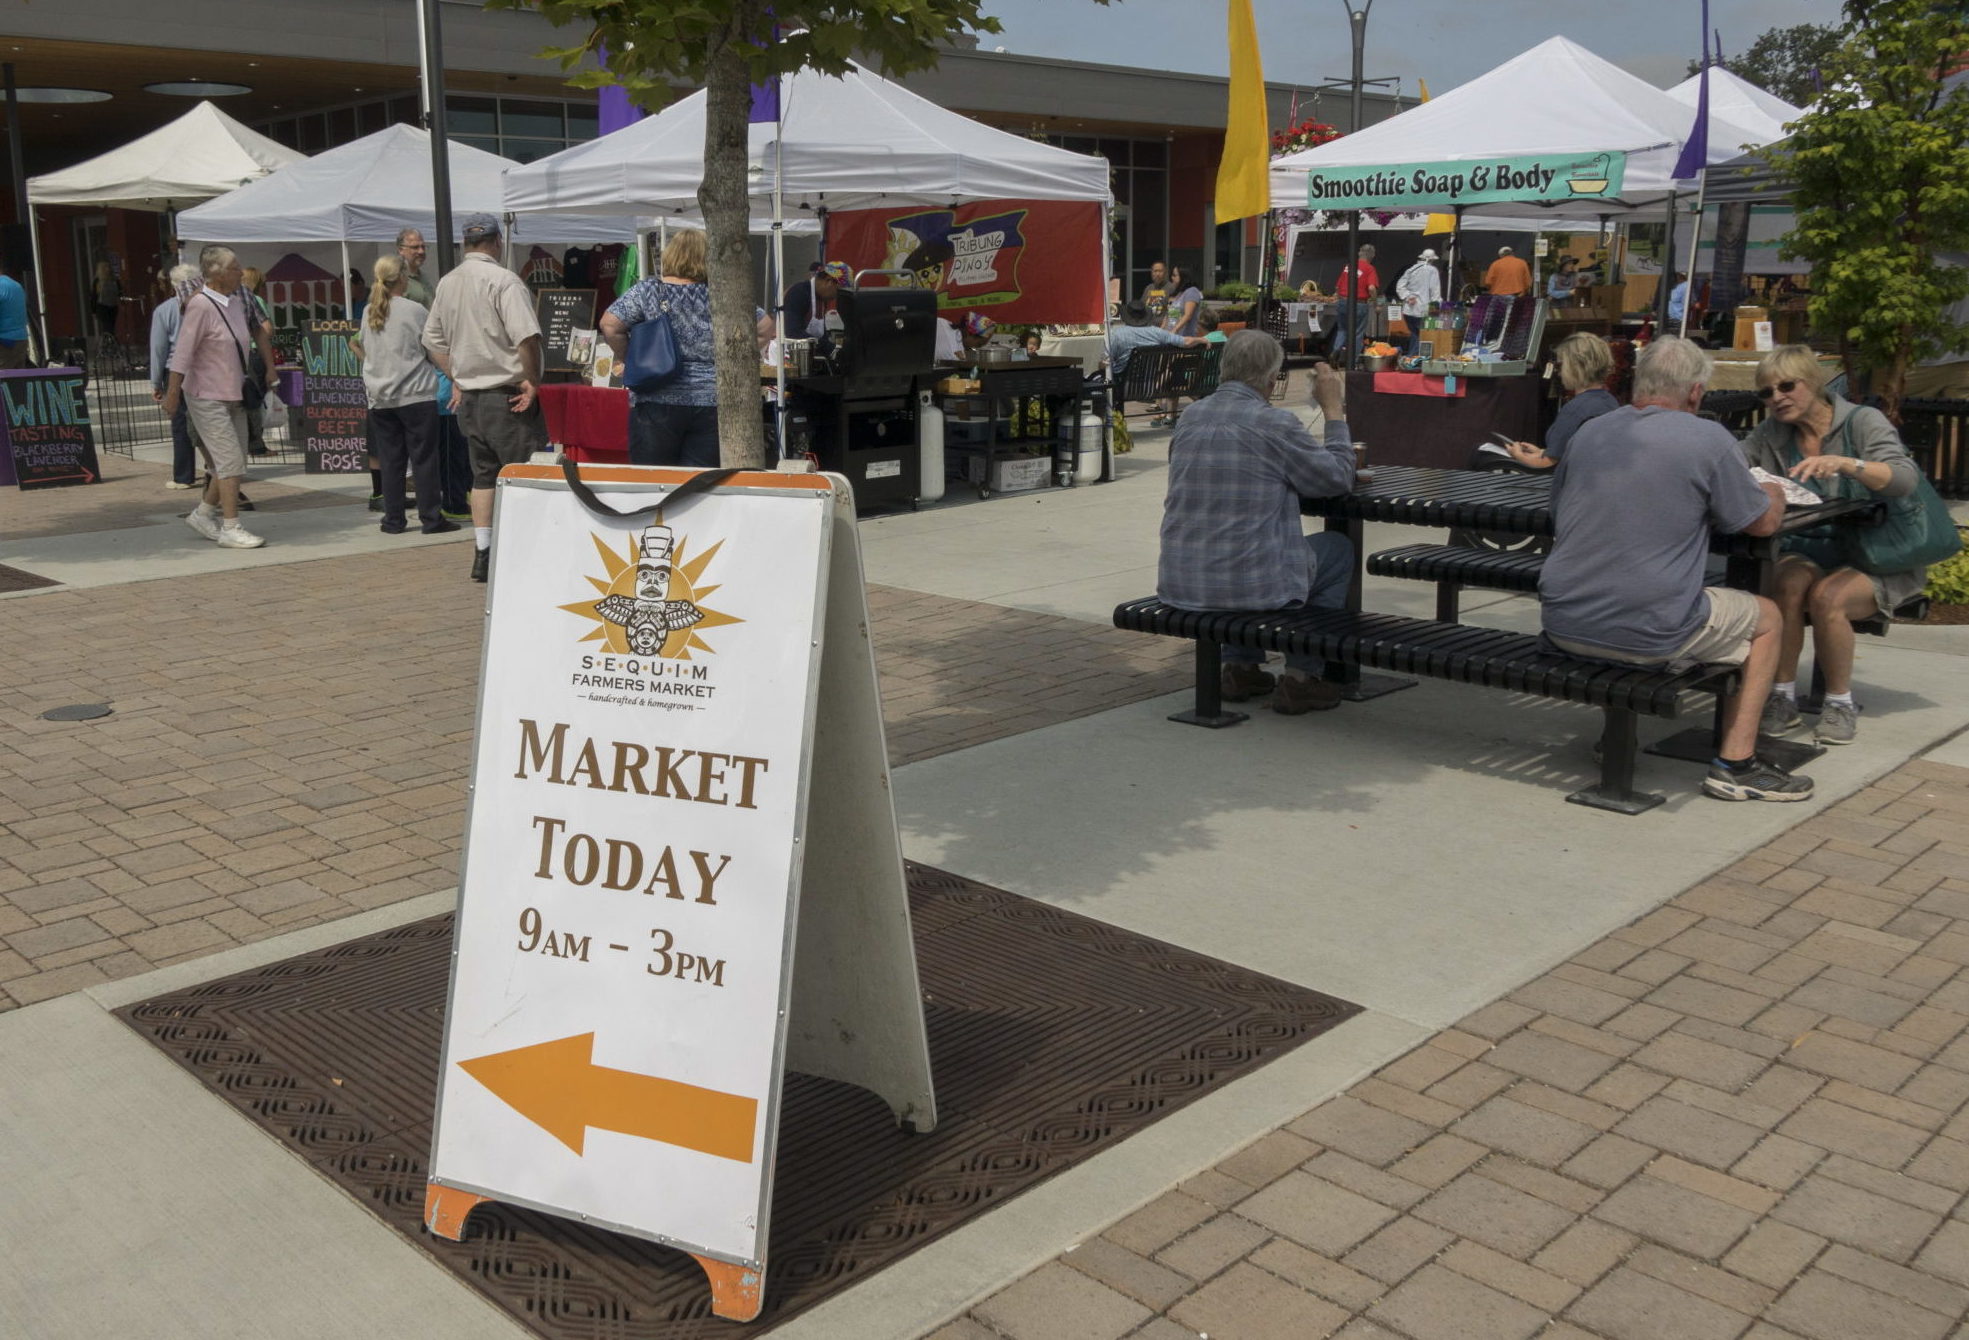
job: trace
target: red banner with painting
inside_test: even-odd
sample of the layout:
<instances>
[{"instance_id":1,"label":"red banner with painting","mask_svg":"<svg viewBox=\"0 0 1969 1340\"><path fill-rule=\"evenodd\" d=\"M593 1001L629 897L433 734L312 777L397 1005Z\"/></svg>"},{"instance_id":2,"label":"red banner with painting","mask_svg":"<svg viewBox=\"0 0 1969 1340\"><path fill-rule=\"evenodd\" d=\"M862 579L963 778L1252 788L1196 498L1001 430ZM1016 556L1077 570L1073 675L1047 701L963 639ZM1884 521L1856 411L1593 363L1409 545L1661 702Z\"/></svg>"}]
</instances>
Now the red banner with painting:
<instances>
[{"instance_id":1,"label":"red banner with painting","mask_svg":"<svg viewBox=\"0 0 1969 1340\"><path fill-rule=\"evenodd\" d=\"M1014 200L972 203L945 208L916 206L841 212L828 217L827 257L848 262L852 269L903 269L915 272L920 283L937 291L940 314L949 317L976 310L1002 324L1100 324L1104 316L1101 233L1103 210L1099 203Z\"/></svg>"}]
</instances>

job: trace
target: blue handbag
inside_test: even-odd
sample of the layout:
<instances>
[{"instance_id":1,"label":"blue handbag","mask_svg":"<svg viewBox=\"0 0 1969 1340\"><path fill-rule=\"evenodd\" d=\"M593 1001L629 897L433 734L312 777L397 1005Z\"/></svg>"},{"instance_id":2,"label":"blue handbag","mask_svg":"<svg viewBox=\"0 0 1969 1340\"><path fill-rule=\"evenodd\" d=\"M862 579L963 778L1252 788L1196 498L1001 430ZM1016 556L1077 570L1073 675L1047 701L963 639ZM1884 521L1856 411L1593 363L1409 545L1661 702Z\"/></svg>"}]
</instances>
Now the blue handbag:
<instances>
[{"instance_id":1,"label":"blue handbag","mask_svg":"<svg viewBox=\"0 0 1969 1340\"><path fill-rule=\"evenodd\" d=\"M667 298L660 301L659 311L631 328L623 383L634 392L646 392L656 389L677 373L681 360L677 338L669 314L670 304Z\"/></svg>"}]
</instances>

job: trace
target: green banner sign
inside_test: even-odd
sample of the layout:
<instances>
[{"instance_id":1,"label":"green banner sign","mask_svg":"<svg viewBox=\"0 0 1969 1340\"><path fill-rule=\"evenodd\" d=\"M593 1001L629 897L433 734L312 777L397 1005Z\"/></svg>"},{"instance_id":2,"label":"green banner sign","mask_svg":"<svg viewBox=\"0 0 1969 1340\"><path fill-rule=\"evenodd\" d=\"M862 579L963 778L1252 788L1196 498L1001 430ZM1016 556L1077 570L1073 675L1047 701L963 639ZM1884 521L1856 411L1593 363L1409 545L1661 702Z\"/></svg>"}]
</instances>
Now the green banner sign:
<instances>
[{"instance_id":1,"label":"green banner sign","mask_svg":"<svg viewBox=\"0 0 1969 1340\"><path fill-rule=\"evenodd\" d=\"M1610 152L1601 154L1498 157L1476 160L1423 163L1391 167L1314 170L1308 174L1308 203L1313 208L1411 211L1462 205L1513 203L1551 203L1618 198L1622 187L1626 154Z\"/></svg>"}]
</instances>

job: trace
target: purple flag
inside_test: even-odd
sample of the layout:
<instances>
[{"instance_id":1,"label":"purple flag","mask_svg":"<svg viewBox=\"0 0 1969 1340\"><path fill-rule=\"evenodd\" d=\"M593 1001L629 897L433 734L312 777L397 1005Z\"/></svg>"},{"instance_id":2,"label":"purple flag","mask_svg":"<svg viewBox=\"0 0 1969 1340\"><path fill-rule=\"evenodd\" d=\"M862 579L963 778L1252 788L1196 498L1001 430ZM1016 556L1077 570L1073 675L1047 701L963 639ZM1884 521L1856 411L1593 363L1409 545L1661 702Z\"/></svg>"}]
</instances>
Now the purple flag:
<instances>
[{"instance_id":1,"label":"purple flag","mask_svg":"<svg viewBox=\"0 0 1969 1340\"><path fill-rule=\"evenodd\" d=\"M751 103L748 122L753 124L778 122L781 113L780 96L780 77L776 76L767 83L751 85Z\"/></svg>"},{"instance_id":2,"label":"purple flag","mask_svg":"<svg viewBox=\"0 0 1969 1340\"><path fill-rule=\"evenodd\" d=\"M625 90L617 86L606 86L598 90L598 134L606 135L641 120L647 113L631 102ZM606 68L608 60L608 49L604 46L599 49L600 62Z\"/></svg>"},{"instance_id":3,"label":"purple flag","mask_svg":"<svg viewBox=\"0 0 1969 1340\"><path fill-rule=\"evenodd\" d=\"M1671 175L1676 181L1698 178L1706 165L1708 154L1710 50L1708 41L1709 25L1708 0L1702 0L1703 57L1694 125Z\"/></svg>"}]
</instances>

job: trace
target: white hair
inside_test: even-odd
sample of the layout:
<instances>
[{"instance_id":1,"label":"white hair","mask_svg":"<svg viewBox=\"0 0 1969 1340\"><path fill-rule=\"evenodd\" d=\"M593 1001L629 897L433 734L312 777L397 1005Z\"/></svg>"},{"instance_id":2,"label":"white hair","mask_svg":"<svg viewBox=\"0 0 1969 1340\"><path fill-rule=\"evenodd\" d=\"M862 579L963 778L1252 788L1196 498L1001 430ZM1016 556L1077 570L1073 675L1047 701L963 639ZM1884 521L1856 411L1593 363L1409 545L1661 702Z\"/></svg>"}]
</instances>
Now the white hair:
<instances>
[{"instance_id":1,"label":"white hair","mask_svg":"<svg viewBox=\"0 0 1969 1340\"><path fill-rule=\"evenodd\" d=\"M1232 333L1225 344L1220 359L1220 382L1242 382L1268 396L1284 357L1283 350L1277 339L1266 332L1246 329Z\"/></svg>"},{"instance_id":2,"label":"white hair","mask_svg":"<svg viewBox=\"0 0 1969 1340\"><path fill-rule=\"evenodd\" d=\"M188 264L181 263L172 267L168 272L167 277L170 283L176 288L192 282L200 278L198 268Z\"/></svg>"},{"instance_id":3,"label":"white hair","mask_svg":"<svg viewBox=\"0 0 1969 1340\"><path fill-rule=\"evenodd\" d=\"M203 275L209 278L224 271L229 264L236 260L236 254L231 248L216 244L204 247L200 252L199 265Z\"/></svg>"},{"instance_id":4,"label":"white hair","mask_svg":"<svg viewBox=\"0 0 1969 1340\"><path fill-rule=\"evenodd\" d=\"M1714 368L1714 361L1707 352L1692 342L1678 336L1662 335L1655 338L1635 360L1632 399L1636 402L1647 400L1677 403L1686 400L1693 387L1709 384Z\"/></svg>"}]
</instances>

